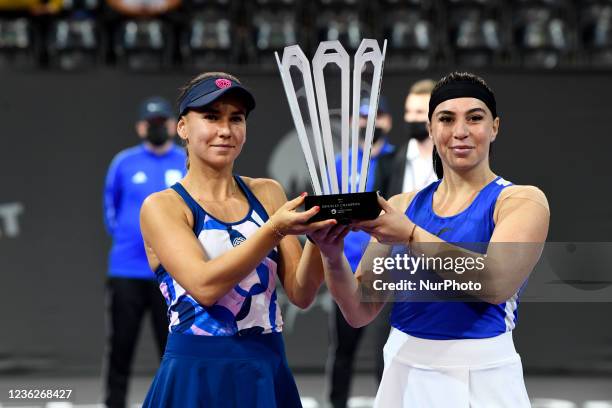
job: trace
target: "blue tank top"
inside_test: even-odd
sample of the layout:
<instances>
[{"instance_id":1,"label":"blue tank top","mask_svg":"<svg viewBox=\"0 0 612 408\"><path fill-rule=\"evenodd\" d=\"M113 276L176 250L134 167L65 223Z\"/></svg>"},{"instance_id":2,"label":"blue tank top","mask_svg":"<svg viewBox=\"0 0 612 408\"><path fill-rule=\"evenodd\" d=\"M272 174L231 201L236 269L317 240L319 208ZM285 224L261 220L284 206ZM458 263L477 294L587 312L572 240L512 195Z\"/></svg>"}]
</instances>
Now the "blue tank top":
<instances>
[{"instance_id":1,"label":"blue tank top","mask_svg":"<svg viewBox=\"0 0 612 408\"><path fill-rule=\"evenodd\" d=\"M450 301L430 302L395 302L391 315L391 325L399 330L416 337L435 340L456 339L472 339L493 337L512 330L515 326L517 316L518 292L507 301L496 306L485 302L454 302ZM469 207L457 214L449 217L442 217L435 214L432 208L433 196L442 180L435 181L415 195L405 214L418 226L448 242L455 243L489 243L495 226L493 217L497 198L503 189L512 184L498 176L482 189Z\"/></svg>"},{"instance_id":2,"label":"blue tank top","mask_svg":"<svg viewBox=\"0 0 612 408\"><path fill-rule=\"evenodd\" d=\"M160 265L155 272L162 293L168 306L169 332L197 335L216 336L231 336L237 334L282 332L282 320L277 301L276 286L276 275L279 258L278 249L274 248L260 264L246 277L212 306L207 307L200 304ZM242 243L267 221L268 215L263 206L240 177L235 175L235 179L249 203L249 210L245 218L233 223L225 223L208 214L189 194L179 182L170 187L181 196L192 212L194 221L193 232L201 243L208 259L214 259Z\"/></svg>"}]
</instances>

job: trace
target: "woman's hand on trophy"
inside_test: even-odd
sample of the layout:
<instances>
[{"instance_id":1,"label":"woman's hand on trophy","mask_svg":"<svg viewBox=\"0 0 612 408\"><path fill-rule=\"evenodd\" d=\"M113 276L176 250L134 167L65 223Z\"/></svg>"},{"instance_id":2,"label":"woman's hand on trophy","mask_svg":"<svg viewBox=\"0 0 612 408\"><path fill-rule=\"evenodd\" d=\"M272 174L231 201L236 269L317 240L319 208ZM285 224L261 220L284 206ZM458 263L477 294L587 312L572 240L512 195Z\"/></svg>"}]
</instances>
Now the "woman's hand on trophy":
<instances>
[{"instance_id":1,"label":"woman's hand on trophy","mask_svg":"<svg viewBox=\"0 0 612 408\"><path fill-rule=\"evenodd\" d=\"M315 244L319 249L322 255L326 256L342 254L344 249L344 239L351 230L350 225L334 224L317 230L310 233L308 235L309 240Z\"/></svg>"},{"instance_id":2,"label":"woman's hand on trophy","mask_svg":"<svg viewBox=\"0 0 612 408\"><path fill-rule=\"evenodd\" d=\"M379 243L384 244L407 244L410 240L414 225L403 212L395 208L379 194L378 201L383 211L376 219L350 223L353 230L361 230L376 238Z\"/></svg>"},{"instance_id":3,"label":"woman's hand on trophy","mask_svg":"<svg viewBox=\"0 0 612 408\"><path fill-rule=\"evenodd\" d=\"M313 207L306 211L302 212L295 211L304 203L305 197L308 193L304 193L292 200L288 201L277 210L270 218L268 222L270 226L278 236L309 234L314 231L327 227L335 225L337 221L333 219L310 223L307 221L321 210L318 206Z\"/></svg>"}]
</instances>

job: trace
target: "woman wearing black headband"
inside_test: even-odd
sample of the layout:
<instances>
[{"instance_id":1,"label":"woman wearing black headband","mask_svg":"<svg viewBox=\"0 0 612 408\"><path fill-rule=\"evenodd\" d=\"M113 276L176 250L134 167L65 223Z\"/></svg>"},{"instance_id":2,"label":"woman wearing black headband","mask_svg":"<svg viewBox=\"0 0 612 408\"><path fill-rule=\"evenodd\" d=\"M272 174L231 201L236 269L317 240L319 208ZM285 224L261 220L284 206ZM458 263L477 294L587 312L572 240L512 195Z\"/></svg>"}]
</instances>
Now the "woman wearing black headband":
<instances>
[{"instance_id":1,"label":"woman wearing black headband","mask_svg":"<svg viewBox=\"0 0 612 408\"><path fill-rule=\"evenodd\" d=\"M168 306L169 334L165 355L144 404L148 407L301 407L296 385L287 365L281 332L283 324L275 288L277 274L291 302L305 309L312 301L324 279L319 251L308 242L303 253L295 234L312 233L335 224L333 220L306 224L319 208L300 213L294 210L303 203L305 193L288 203L281 185L272 180L243 177L233 174L233 166L246 140L246 118L255 106L254 98L238 79L225 73L206 73L195 78L184 89L180 97L178 134L186 144L189 162L187 176L171 188L147 197L141 211L141 228L150 265L155 272Z\"/></svg>"},{"instance_id":2,"label":"woman wearing black headband","mask_svg":"<svg viewBox=\"0 0 612 408\"><path fill-rule=\"evenodd\" d=\"M391 317L392 330L384 351L385 369L375 407L435 407L528 407L530 403L524 385L520 358L514 349L512 331L516 323L519 293L539 257L548 232L549 210L545 195L536 187L515 185L494 174L489 165L490 147L497 137L500 124L494 94L481 78L469 73L453 73L441 79L434 89L430 101L428 131L435 145L434 162L440 179L420 191L396 195L388 201L379 198L384 213L375 220L357 223L352 226L370 233L376 242L408 245L415 259L427 260L431 273L419 269L413 283L419 289L432 289L422 283L450 282L451 294L457 295L457 288L467 301L396 301ZM377 315L386 299L379 291L385 270L377 260L389 261L390 248L373 244L369 247L354 278L342 253L342 241L333 237L347 227L337 226L325 237L315 239L322 253L327 285L349 323L357 327L367 324ZM442 258L456 267L449 271L434 263ZM428 292L426 300L444 297L444 292ZM415 296L408 287L401 295ZM363 293L370 295L369 302L362 301ZM393 287L387 286L387 297Z\"/></svg>"}]
</instances>

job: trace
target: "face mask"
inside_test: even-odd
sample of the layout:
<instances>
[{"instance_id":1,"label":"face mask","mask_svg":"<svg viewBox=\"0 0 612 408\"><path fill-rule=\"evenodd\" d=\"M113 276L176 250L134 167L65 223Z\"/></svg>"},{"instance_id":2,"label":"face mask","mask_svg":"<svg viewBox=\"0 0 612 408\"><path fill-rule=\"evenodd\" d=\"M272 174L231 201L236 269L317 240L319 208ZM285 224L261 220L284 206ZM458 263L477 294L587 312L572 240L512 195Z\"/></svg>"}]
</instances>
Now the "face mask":
<instances>
[{"instance_id":1,"label":"face mask","mask_svg":"<svg viewBox=\"0 0 612 408\"><path fill-rule=\"evenodd\" d=\"M372 144L376 143L380 138L385 136L385 133L383 129L379 127L375 127L373 137Z\"/></svg>"},{"instance_id":2,"label":"face mask","mask_svg":"<svg viewBox=\"0 0 612 408\"><path fill-rule=\"evenodd\" d=\"M418 141L422 141L426 140L429 136L429 134L426 126L427 122L404 122L405 129L407 134Z\"/></svg>"},{"instance_id":3,"label":"face mask","mask_svg":"<svg viewBox=\"0 0 612 408\"><path fill-rule=\"evenodd\" d=\"M148 129L147 133L146 140L154 146L160 146L167 142L169 138L169 134L168 134L165 122L158 123L150 122L149 123Z\"/></svg>"}]
</instances>

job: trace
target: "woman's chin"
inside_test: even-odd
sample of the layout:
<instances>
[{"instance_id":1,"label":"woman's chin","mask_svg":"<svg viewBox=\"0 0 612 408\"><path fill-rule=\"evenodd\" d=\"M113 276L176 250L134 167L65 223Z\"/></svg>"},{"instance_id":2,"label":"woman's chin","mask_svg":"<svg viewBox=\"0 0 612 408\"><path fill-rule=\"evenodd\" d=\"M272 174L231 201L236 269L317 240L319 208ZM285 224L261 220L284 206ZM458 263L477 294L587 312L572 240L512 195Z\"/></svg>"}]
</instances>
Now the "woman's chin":
<instances>
[{"instance_id":1,"label":"woman's chin","mask_svg":"<svg viewBox=\"0 0 612 408\"><path fill-rule=\"evenodd\" d=\"M233 165L235 157L231 156L227 156L215 155L215 157L208 157L201 160L204 165L211 168L219 170L229 166Z\"/></svg>"},{"instance_id":2,"label":"woman's chin","mask_svg":"<svg viewBox=\"0 0 612 408\"><path fill-rule=\"evenodd\" d=\"M473 169L478 166L476 165L479 163L475 163L473 160L459 159L458 161L456 158L450 166L452 170L459 173L463 173L469 171Z\"/></svg>"}]
</instances>

